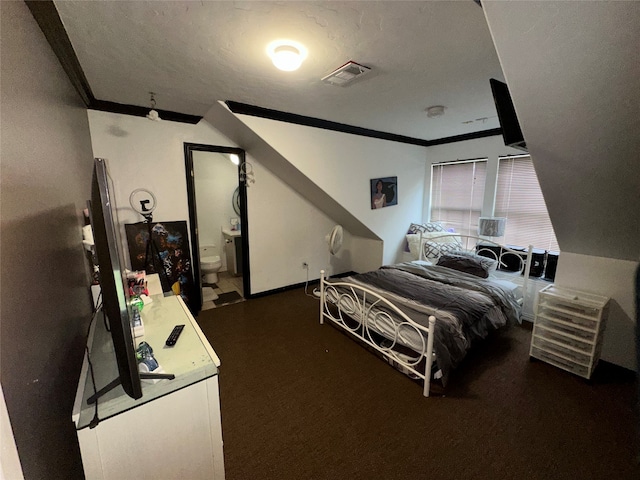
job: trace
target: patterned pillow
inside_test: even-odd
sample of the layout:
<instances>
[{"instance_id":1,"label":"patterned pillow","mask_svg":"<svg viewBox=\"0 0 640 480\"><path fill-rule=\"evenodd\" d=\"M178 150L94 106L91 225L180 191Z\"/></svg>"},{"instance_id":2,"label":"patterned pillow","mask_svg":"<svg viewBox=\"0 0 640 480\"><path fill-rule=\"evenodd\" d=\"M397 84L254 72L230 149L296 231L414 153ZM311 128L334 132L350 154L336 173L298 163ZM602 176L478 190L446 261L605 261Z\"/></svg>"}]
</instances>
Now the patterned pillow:
<instances>
[{"instance_id":1,"label":"patterned pillow","mask_svg":"<svg viewBox=\"0 0 640 480\"><path fill-rule=\"evenodd\" d=\"M426 260L436 260L445 254L451 254L457 252L461 246L457 242L449 243L441 243L437 241L429 240L423 242L423 254Z\"/></svg>"},{"instance_id":2,"label":"patterned pillow","mask_svg":"<svg viewBox=\"0 0 640 480\"><path fill-rule=\"evenodd\" d=\"M411 242L412 236L421 232L421 225L413 223L411 223L406 236L406 240L404 248L404 252L410 252L415 255L415 253L412 248L413 246Z\"/></svg>"},{"instance_id":3,"label":"patterned pillow","mask_svg":"<svg viewBox=\"0 0 640 480\"><path fill-rule=\"evenodd\" d=\"M445 230L443 226L439 223L433 222L422 224L427 232L445 232Z\"/></svg>"},{"instance_id":4,"label":"patterned pillow","mask_svg":"<svg viewBox=\"0 0 640 480\"><path fill-rule=\"evenodd\" d=\"M413 223L410 225L408 233L415 234L413 233L436 232L445 232L444 227L440 223L432 222L420 224Z\"/></svg>"},{"instance_id":5,"label":"patterned pillow","mask_svg":"<svg viewBox=\"0 0 640 480\"><path fill-rule=\"evenodd\" d=\"M406 241L404 247L404 252L411 252L417 259L417 254L414 250L414 245L411 244L411 235L414 235L426 232L426 228L425 224L411 223L409 228L407 232Z\"/></svg>"},{"instance_id":6,"label":"patterned pillow","mask_svg":"<svg viewBox=\"0 0 640 480\"><path fill-rule=\"evenodd\" d=\"M409 235L431 232L445 232L444 228L441 224L432 222L421 224L411 223L409 228L407 232L407 241L405 242L404 251L407 252L411 252L418 259L417 252L412 248L411 241Z\"/></svg>"}]
</instances>

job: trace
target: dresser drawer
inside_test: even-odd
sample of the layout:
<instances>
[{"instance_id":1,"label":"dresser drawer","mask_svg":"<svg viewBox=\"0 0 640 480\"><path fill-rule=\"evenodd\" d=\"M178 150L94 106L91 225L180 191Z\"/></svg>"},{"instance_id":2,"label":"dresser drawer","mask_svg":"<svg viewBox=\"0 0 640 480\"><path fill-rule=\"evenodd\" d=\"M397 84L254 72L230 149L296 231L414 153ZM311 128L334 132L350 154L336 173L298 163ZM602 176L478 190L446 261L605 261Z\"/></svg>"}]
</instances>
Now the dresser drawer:
<instances>
[{"instance_id":1,"label":"dresser drawer","mask_svg":"<svg viewBox=\"0 0 640 480\"><path fill-rule=\"evenodd\" d=\"M540 316L539 320L535 327L535 335L547 340L561 344L576 350L587 355L592 355L594 349L593 334L590 335L591 339L586 339L575 336L573 332L562 331L557 329L555 324L549 323L545 323Z\"/></svg>"},{"instance_id":2,"label":"dresser drawer","mask_svg":"<svg viewBox=\"0 0 640 480\"><path fill-rule=\"evenodd\" d=\"M587 331L596 332L599 327L599 319L597 318L582 316L568 310L554 303L542 302L538 304L538 314L544 316L549 319L580 327Z\"/></svg>"},{"instance_id":3,"label":"dresser drawer","mask_svg":"<svg viewBox=\"0 0 640 480\"><path fill-rule=\"evenodd\" d=\"M555 366L580 376L587 378L590 376L590 371L588 367L571 362L563 358L541 349L534 346L531 347L531 356Z\"/></svg>"},{"instance_id":4,"label":"dresser drawer","mask_svg":"<svg viewBox=\"0 0 640 480\"><path fill-rule=\"evenodd\" d=\"M569 362L573 362L588 367L591 363L591 354L580 352L566 345L535 335L533 335L532 345L556 356L564 359Z\"/></svg>"},{"instance_id":5,"label":"dresser drawer","mask_svg":"<svg viewBox=\"0 0 640 480\"><path fill-rule=\"evenodd\" d=\"M541 314L536 317L536 325L540 326L577 339L584 342L592 344L596 341L599 332L587 328L569 321L564 320L560 320L557 316L553 316L545 314Z\"/></svg>"}]
</instances>

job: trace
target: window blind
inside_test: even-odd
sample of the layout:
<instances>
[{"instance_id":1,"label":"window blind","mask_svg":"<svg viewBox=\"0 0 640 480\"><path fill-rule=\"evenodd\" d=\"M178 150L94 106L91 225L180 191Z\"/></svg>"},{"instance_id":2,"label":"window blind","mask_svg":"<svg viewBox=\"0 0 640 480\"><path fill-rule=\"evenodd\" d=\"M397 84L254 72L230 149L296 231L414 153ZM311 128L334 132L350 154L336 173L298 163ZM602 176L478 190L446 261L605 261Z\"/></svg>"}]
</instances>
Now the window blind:
<instances>
[{"instance_id":1,"label":"window blind","mask_svg":"<svg viewBox=\"0 0 640 480\"><path fill-rule=\"evenodd\" d=\"M487 165L487 159L481 159L461 162L437 164L432 165L431 209L430 216L432 222L441 222L446 229L453 228L457 232L467 235L477 235L477 227L482 208Z\"/></svg>"},{"instance_id":2,"label":"window blind","mask_svg":"<svg viewBox=\"0 0 640 480\"><path fill-rule=\"evenodd\" d=\"M536 248L554 251L560 251L540 188L531 157L527 156L503 157L499 159L495 209L495 217L507 217L506 229L504 240L505 244L524 246L532 245Z\"/></svg>"}]
</instances>

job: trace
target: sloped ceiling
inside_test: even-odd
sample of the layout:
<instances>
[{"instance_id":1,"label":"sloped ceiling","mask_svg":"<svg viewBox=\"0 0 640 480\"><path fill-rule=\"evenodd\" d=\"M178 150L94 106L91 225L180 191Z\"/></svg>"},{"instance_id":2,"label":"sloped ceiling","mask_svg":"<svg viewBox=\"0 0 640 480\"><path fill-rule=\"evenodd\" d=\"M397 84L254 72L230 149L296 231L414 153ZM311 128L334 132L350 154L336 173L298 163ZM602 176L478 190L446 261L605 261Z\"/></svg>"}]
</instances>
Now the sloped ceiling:
<instances>
[{"instance_id":1,"label":"sloped ceiling","mask_svg":"<svg viewBox=\"0 0 640 480\"><path fill-rule=\"evenodd\" d=\"M636 261L640 260L640 95L640 2L517 2L483 1L484 11L532 158L561 250L580 254Z\"/></svg>"},{"instance_id":2,"label":"sloped ceiling","mask_svg":"<svg viewBox=\"0 0 640 480\"><path fill-rule=\"evenodd\" d=\"M255 157L260 159L260 163L281 179L285 179L289 186L339 224L345 227L351 234L366 238L379 240L378 236L363 223L301 172L262 138L248 127L222 103L218 102L214 104L204 117L211 125L216 125L220 132L237 144L242 146Z\"/></svg>"}]
</instances>

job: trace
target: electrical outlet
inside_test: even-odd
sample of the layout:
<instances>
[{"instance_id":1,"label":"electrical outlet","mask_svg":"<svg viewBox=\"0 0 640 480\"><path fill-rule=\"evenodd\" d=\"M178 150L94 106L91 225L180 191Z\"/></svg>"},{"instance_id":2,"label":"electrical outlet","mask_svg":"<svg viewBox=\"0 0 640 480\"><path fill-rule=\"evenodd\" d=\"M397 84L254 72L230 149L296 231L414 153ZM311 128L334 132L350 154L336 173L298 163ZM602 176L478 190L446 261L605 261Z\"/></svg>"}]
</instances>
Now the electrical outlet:
<instances>
[{"instance_id":1,"label":"electrical outlet","mask_svg":"<svg viewBox=\"0 0 640 480\"><path fill-rule=\"evenodd\" d=\"M304 269L308 269L308 264L307 262L303 262L302 264L302 268Z\"/></svg>"}]
</instances>

